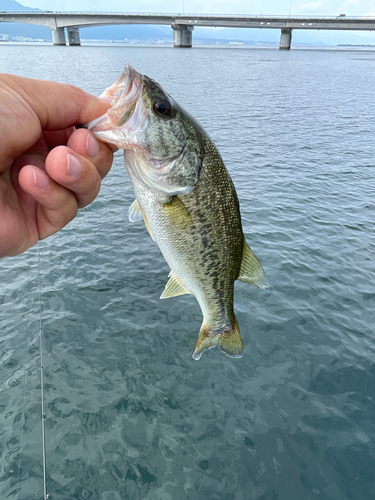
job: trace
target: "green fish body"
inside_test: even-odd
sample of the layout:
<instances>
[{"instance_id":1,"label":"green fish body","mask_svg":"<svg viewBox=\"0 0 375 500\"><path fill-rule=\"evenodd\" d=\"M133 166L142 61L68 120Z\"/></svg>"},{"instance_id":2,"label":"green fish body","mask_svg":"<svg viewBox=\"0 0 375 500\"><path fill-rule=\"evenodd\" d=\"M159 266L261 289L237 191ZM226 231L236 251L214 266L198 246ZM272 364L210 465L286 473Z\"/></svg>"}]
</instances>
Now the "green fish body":
<instances>
[{"instance_id":1,"label":"green fish body","mask_svg":"<svg viewBox=\"0 0 375 500\"><path fill-rule=\"evenodd\" d=\"M202 127L171 98L156 82L138 73L127 65L121 78L101 96L113 105L104 117L89 124L89 128L102 140L124 149L124 159L132 184L136 200L131 206L129 216L132 221L143 218L152 239L156 242L171 270L169 280L160 298L167 298L188 293L195 295L203 314L203 322L192 357L198 360L206 349L217 346L230 357L242 357L243 345L233 307L234 283L236 278L264 289L266 284L264 271L245 240L242 229L239 205L234 185L216 148Z\"/></svg>"}]
</instances>

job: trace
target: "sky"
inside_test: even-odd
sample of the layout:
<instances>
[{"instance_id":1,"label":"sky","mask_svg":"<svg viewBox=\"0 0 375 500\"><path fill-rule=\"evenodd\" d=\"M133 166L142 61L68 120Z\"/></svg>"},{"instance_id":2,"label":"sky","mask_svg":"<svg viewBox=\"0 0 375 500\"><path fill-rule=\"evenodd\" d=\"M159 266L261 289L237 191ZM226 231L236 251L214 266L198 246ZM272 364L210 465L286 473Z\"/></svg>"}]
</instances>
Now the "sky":
<instances>
[{"instance_id":1,"label":"sky","mask_svg":"<svg viewBox=\"0 0 375 500\"><path fill-rule=\"evenodd\" d=\"M303 1L293 0L140 0L136 2L128 0L17 0L24 5L47 10L116 12L191 13L229 14L280 15L296 15L336 16L343 13L349 16L375 16L375 0L307 0Z\"/></svg>"}]
</instances>

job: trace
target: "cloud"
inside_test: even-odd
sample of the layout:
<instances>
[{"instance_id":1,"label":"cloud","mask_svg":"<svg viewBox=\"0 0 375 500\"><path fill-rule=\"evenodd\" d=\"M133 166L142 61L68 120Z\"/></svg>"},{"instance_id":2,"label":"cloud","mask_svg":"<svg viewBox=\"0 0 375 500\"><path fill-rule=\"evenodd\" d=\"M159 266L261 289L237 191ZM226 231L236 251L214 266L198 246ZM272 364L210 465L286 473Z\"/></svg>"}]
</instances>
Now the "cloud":
<instances>
[{"instance_id":1,"label":"cloud","mask_svg":"<svg viewBox=\"0 0 375 500\"><path fill-rule=\"evenodd\" d=\"M344 2L343 5L343 6L356 5L358 4L358 0L348 0Z\"/></svg>"},{"instance_id":2,"label":"cloud","mask_svg":"<svg viewBox=\"0 0 375 500\"><path fill-rule=\"evenodd\" d=\"M301 3L297 9L299 11L305 12L310 11L315 11L323 7L324 5L325 4L321 1L320 0L316 1L312 1L307 3Z\"/></svg>"}]
</instances>

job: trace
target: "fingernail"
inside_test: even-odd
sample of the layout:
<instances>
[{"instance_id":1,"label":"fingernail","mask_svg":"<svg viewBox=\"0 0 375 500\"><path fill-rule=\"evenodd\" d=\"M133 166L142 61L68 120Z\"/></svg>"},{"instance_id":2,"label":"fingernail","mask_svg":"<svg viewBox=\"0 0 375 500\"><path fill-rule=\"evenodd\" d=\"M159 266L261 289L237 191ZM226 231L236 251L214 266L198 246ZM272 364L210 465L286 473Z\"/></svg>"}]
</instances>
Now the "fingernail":
<instances>
[{"instance_id":1,"label":"fingernail","mask_svg":"<svg viewBox=\"0 0 375 500\"><path fill-rule=\"evenodd\" d=\"M99 145L96 139L90 133L87 135L86 146L86 151L88 156L94 158L92 157L96 157L99 153Z\"/></svg>"},{"instance_id":2,"label":"fingernail","mask_svg":"<svg viewBox=\"0 0 375 500\"><path fill-rule=\"evenodd\" d=\"M79 160L74 156L69 153L67 156L67 161L68 159L67 166L67 176L70 177L74 177L78 176L81 172L82 168L82 166Z\"/></svg>"},{"instance_id":3,"label":"fingernail","mask_svg":"<svg viewBox=\"0 0 375 500\"><path fill-rule=\"evenodd\" d=\"M34 167L33 171L35 187L40 188L44 188L48 185L49 181L49 178L47 174L42 170L40 168Z\"/></svg>"}]
</instances>

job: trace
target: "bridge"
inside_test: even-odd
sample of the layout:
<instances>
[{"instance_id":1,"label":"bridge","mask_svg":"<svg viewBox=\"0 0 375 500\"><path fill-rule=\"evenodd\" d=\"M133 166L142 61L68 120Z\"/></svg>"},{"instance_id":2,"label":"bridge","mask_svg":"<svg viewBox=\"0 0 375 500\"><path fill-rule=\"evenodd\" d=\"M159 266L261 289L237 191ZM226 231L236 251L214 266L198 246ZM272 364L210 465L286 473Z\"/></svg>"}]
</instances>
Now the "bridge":
<instances>
[{"instance_id":1,"label":"bridge","mask_svg":"<svg viewBox=\"0 0 375 500\"><path fill-rule=\"evenodd\" d=\"M10 22L35 24L50 27L54 45L66 45L65 28L67 32L69 45L80 46L80 39L79 28L108 25L141 24L170 25L173 30L174 47L192 47L192 33L195 26L216 27L276 29L281 30L280 44L279 49L289 50L291 46L292 34L294 29L323 30L348 30L353 31L357 30L370 31L375 30L375 17L348 17L342 14L336 17L268 16L228 15L165 14L137 13L110 13L35 11L0 11L0 22Z\"/></svg>"}]
</instances>

